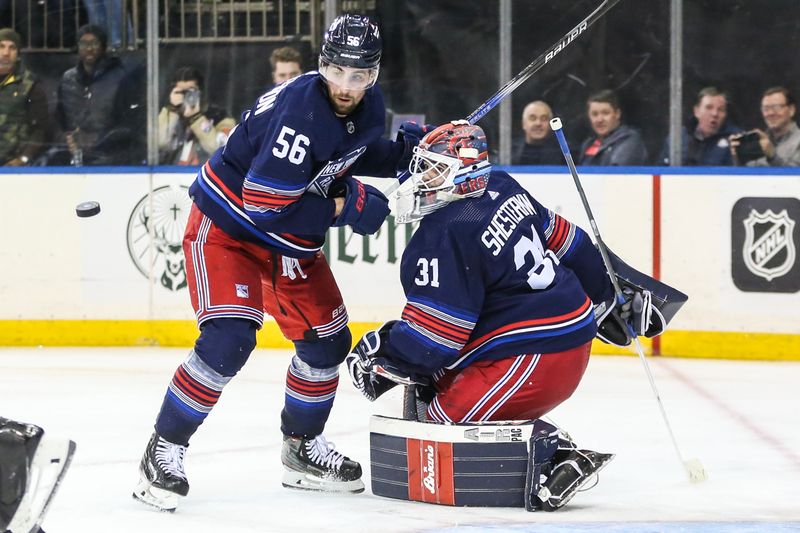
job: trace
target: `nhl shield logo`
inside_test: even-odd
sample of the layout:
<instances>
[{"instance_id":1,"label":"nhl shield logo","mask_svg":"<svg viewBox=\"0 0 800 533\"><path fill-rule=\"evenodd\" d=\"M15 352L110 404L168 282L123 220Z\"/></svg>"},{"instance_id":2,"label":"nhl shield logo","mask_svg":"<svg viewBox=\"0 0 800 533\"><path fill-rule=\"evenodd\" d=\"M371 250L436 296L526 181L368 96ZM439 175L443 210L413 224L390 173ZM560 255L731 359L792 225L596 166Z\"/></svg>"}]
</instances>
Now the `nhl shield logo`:
<instances>
[{"instance_id":1,"label":"nhl shield logo","mask_svg":"<svg viewBox=\"0 0 800 533\"><path fill-rule=\"evenodd\" d=\"M759 212L755 209L751 209L749 215L743 222L745 233L745 240L742 252L745 265L752 273L769 281L784 275L790 271L794 265L796 254L794 242L792 237L795 221L791 219L785 209L776 214L770 208L763 212Z\"/></svg>"}]
</instances>

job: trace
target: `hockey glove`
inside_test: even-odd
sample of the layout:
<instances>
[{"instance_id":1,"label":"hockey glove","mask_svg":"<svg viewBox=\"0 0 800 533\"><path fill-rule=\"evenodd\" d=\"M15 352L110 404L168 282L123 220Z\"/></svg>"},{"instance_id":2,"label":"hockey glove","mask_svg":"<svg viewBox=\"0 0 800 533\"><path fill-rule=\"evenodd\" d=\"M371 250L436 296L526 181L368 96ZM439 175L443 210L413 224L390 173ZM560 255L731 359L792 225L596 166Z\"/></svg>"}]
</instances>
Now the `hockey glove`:
<instances>
[{"instance_id":1,"label":"hockey glove","mask_svg":"<svg viewBox=\"0 0 800 533\"><path fill-rule=\"evenodd\" d=\"M401 171L406 171L410 163L413 153L414 148L418 145L423 137L429 132L437 127L435 125L427 124L420 125L412 121L406 121L401 124L397 132L396 141L404 144L403 151L401 156L397 164L397 169Z\"/></svg>"},{"instance_id":2,"label":"hockey glove","mask_svg":"<svg viewBox=\"0 0 800 533\"><path fill-rule=\"evenodd\" d=\"M413 121L406 121L401 124L398 130L396 141L415 141L414 145L418 144L421 139L429 132L433 130L436 126L429 124L423 124L421 125Z\"/></svg>"},{"instance_id":3,"label":"hockey glove","mask_svg":"<svg viewBox=\"0 0 800 533\"><path fill-rule=\"evenodd\" d=\"M337 180L331 187L330 197L340 196L345 198L345 203L339 216L335 220L332 226L351 226L354 232L363 235L376 233L390 212L387 198L376 188L362 183L358 180L349 176Z\"/></svg>"},{"instance_id":4,"label":"hockey glove","mask_svg":"<svg viewBox=\"0 0 800 533\"><path fill-rule=\"evenodd\" d=\"M633 341L633 335L651 338L661 334L665 328L665 321L658 309L652 302L652 296L649 290L634 290L628 286L623 289L624 302L620 305L614 300L600 304L595 309L595 314L598 325L598 337L604 342L620 346L627 346Z\"/></svg>"},{"instance_id":5,"label":"hockey glove","mask_svg":"<svg viewBox=\"0 0 800 533\"><path fill-rule=\"evenodd\" d=\"M395 321L388 321L377 330L367 332L359 341L345 360L352 382L368 400L373 401L386 392L399 384L409 385L419 383L427 383L427 381L403 371L390 361L384 348L390 330Z\"/></svg>"}]
</instances>

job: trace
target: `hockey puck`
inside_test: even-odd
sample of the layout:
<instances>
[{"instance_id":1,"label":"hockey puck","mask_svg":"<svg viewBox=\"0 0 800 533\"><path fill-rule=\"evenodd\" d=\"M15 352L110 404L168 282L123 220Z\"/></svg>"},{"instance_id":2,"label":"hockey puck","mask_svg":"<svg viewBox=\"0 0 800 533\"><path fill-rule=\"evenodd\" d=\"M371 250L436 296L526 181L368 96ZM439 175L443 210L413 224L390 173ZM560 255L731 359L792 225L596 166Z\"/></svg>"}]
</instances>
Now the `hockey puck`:
<instances>
[{"instance_id":1,"label":"hockey puck","mask_svg":"<svg viewBox=\"0 0 800 533\"><path fill-rule=\"evenodd\" d=\"M91 217L96 215L100 213L101 209L99 203L94 201L88 201L80 203L76 207L76 212L77 216L82 218Z\"/></svg>"}]
</instances>

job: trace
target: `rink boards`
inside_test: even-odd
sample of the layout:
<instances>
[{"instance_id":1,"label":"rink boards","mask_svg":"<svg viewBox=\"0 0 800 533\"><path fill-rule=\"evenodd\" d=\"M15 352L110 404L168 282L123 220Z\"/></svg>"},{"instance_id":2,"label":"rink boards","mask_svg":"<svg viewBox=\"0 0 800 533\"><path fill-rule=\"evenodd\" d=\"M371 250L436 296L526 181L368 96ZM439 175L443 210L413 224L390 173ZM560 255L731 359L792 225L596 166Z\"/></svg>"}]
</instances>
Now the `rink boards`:
<instances>
[{"instance_id":1,"label":"rink boards","mask_svg":"<svg viewBox=\"0 0 800 533\"><path fill-rule=\"evenodd\" d=\"M186 193L194 173L172 168L111 168L79 172L72 169L27 169L22 173L0 173L7 201L0 215L5 244L0 250L0 295L4 304L0 310L0 345L151 345L190 346L197 334L187 290L180 242L190 202ZM630 264L686 292L691 297L660 342L646 348L660 354L680 356L800 360L800 260L796 251L800 241L800 174L786 170L702 169L641 168L613 172L598 168L581 169L583 184L605 243ZM325 250L345 299L354 335L399 315L404 303L398 272L400 258L414 227L397 225L391 216L376 236L356 236L347 228L332 229ZM508 169L542 203L588 230L588 222L571 178L561 167L517 167ZM290 347L272 321L267 322L258 339L261 347ZM86 199L100 202L103 211L93 218L77 218L73 207ZM596 353L624 353L598 343Z\"/></svg>"}]
</instances>

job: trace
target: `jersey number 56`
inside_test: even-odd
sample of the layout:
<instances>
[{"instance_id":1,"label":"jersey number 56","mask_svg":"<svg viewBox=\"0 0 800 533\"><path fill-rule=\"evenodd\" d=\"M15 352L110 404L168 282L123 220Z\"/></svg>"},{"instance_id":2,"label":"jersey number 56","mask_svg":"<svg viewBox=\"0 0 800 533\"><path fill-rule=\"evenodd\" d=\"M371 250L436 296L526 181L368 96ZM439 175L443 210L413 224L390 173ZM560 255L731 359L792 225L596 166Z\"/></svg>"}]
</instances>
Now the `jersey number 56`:
<instances>
[{"instance_id":1,"label":"jersey number 56","mask_svg":"<svg viewBox=\"0 0 800 533\"><path fill-rule=\"evenodd\" d=\"M272 151L273 155L278 158L284 158L288 157L289 162L296 164L301 164L305 158L307 152L306 148L310 145L310 139L306 136L302 134L296 134L295 130L284 125L279 134Z\"/></svg>"}]
</instances>

